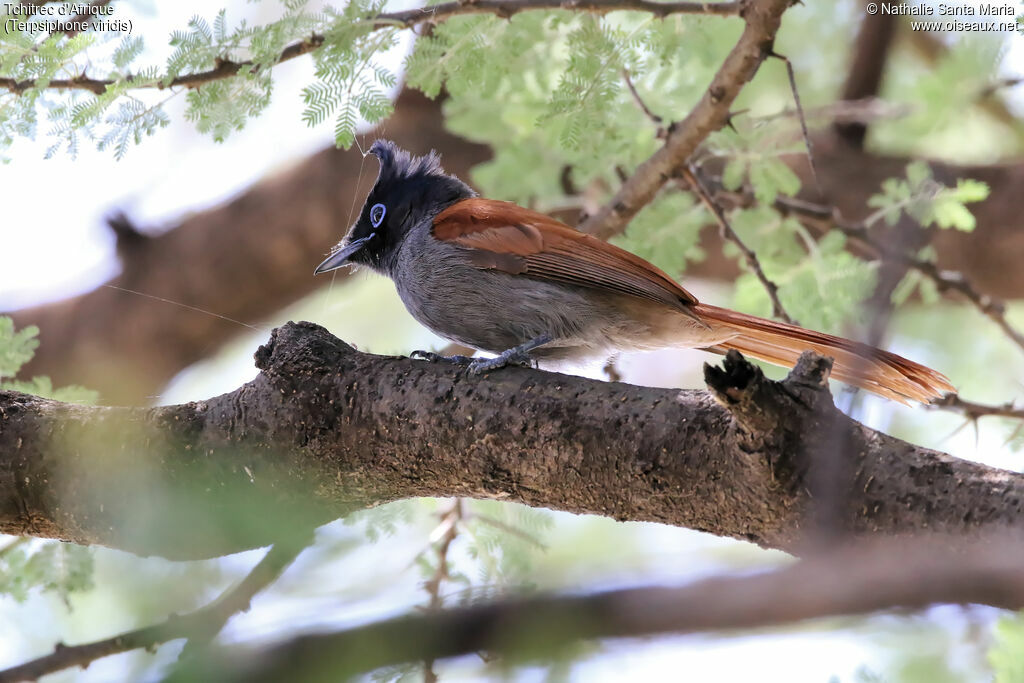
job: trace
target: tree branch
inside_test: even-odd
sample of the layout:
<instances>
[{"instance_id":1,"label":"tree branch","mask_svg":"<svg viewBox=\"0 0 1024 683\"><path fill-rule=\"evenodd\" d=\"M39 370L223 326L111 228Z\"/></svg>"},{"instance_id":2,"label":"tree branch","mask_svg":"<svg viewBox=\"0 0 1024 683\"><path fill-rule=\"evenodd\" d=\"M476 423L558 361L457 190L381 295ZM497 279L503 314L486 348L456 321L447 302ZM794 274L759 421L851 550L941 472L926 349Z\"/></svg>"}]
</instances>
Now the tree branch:
<instances>
[{"instance_id":1,"label":"tree branch","mask_svg":"<svg viewBox=\"0 0 1024 683\"><path fill-rule=\"evenodd\" d=\"M885 12L878 12L874 14L863 12L863 16L854 46L852 57L841 95L841 100L859 100L879 96L882 82L899 19ZM833 127L837 135L854 147L863 148L868 126L863 122L854 122L836 122Z\"/></svg>"},{"instance_id":2,"label":"tree branch","mask_svg":"<svg viewBox=\"0 0 1024 683\"><path fill-rule=\"evenodd\" d=\"M551 657L580 640L770 627L823 617L864 614L889 609L921 609L936 603L984 604L1009 609L1024 607L1024 543L1019 535L1000 534L981 538L943 537L874 540L820 554L774 571L743 576L709 578L678 587L640 587L586 595L547 595L398 618L334 633L301 636L269 649L222 652L193 668L178 669L167 681L202 680L204 671L228 672L221 680L255 682L304 679L313 672L329 671L338 681L388 665L428 658L450 657L481 651L516 655L520 661Z\"/></svg>"},{"instance_id":3,"label":"tree branch","mask_svg":"<svg viewBox=\"0 0 1024 683\"><path fill-rule=\"evenodd\" d=\"M949 394L933 402L932 406L955 411L962 414L972 421L976 421L982 417L992 416L1020 420L1024 420L1024 407L1017 407L1013 401L998 405L983 404L963 399L958 394Z\"/></svg>"},{"instance_id":4,"label":"tree branch","mask_svg":"<svg viewBox=\"0 0 1024 683\"><path fill-rule=\"evenodd\" d=\"M647 0L476 0L469 2L455 1L395 12L381 13L364 20L376 30L391 27L411 28L423 23L433 23L452 16L484 13L506 18L525 11L554 10L559 9L600 14L624 10L647 12L659 17L675 14L693 14L727 16L739 14L742 2L688 2L684 1L662 2ZM180 75L169 81L148 79L140 81L133 75L126 76L124 80L140 89L197 88L204 84L234 76L244 69L255 66L252 60L234 61L226 58L217 60L216 66L206 71ZM52 90L86 90L100 95L117 80L90 78L83 75L72 79L54 79L47 82L44 88ZM309 38L287 45L274 62L273 67L314 51L324 44L324 35L312 34ZM36 81L0 77L0 87L19 95L36 86Z\"/></svg>"},{"instance_id":5,"label":"tree branch","mask_svg":"<svg viewBox=\"0 0 1024 683\"><path fill-rule=\"evenodd\" d=\"M473 377L450 365L361 354L312 323L279 327L257 354L258 378L232 392L200 402L148 409L79 407L12 392L0 392L0 532L66 539L179 559L214 556L271 543L297 525L303 528L335 519L357 508L415 496L497 498L574 512L684 526L792 551L801 541L809 502L808 474L823 443L848 442L844 489L850 492L837 516L852 535L906 533L922 529L959 532L1019 523L1024 505L1024 476L960 460L871 431L835 410L827 389L828 361L808 354L783 383L771 382L735 353L726 357L725 370L707 369L707 381L715 394L636 387L519 368Z\"/></svg>"},{"instance_id":6,"label":"tree branch","mask_svg":"<svg viewBox=\"0 0 1024 683\"><path fill-rule=\"evenodd\" d=\"M13 683L21 681L33 681L47 674L73 667L86 667L95 660L131 650L149 648L177 639L188 638L187 651L195 638L203 647L219 632L230 618L240 612L248 611L252 598L265 587L274 582L308 544L311 537L298 536L291 540L275 544L240 583L227 590L215 601L189 614L181 616L172 615L163 623L127 632L103 640L72 646L58 644L53 653L4 670L0 670L0 683Z\"/></svg>"},{"instance_id":7,"label":"tree branch","mask_svg":"<svg viewBox=\"0 0 1024 683\"><path fill-rule=\"evenodd\" d=\"M772 46L784 12L791 5L791 0L752 0L743 5L740 15L746 23L743 33L723 63L700 101L684 120L670 127L663 146L635 170L609 202L580 226L581 230L606 239L621 232L637 212L652 200L656 194L687 160L706 136L728 124L730 107L745 84L753 78L764 59L772 54Z\"/></svg>"}]
</instances>

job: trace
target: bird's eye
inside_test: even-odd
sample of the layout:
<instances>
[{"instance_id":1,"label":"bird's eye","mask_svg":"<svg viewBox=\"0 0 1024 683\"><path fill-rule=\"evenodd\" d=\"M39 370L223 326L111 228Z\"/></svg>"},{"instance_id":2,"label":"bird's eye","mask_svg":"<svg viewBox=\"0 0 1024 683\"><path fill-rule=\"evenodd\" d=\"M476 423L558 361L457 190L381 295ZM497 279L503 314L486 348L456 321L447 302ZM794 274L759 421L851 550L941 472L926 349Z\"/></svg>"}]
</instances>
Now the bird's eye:
<instances>
[{"instance_id":1,"label":"bird's eye","mask_svg":"<svg viewBox=\"0 0 1024 683\"><path fill-rule=\"evenodd\" d=\"M370 218L372 226L375 228L380 226L384 218L386 212L386 208L383 204L379 203L374 205L373 205L370 211Z\"/></svg>"}]
</instances>

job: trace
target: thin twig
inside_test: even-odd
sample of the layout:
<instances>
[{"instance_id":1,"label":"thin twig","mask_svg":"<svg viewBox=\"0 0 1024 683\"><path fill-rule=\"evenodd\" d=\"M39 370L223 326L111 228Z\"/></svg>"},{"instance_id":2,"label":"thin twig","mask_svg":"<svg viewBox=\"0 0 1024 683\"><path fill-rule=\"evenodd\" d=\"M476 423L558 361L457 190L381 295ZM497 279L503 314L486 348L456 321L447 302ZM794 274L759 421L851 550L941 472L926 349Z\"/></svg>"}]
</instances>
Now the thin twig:
<instances>
[{"instance_id":1,"label":"thin twig","mask_svg":"<svg viewBox=\"0 0 1024 683\"><path fill-rule=\"evenodd\" d=\"M213 602L191 613L182 616L172 615L164 622L124 633L103 640L68 647L59 642L52 653L17 666L0 671L0 683L33 680L50 673L76 666L86 667L93 661L111 655L136 649L149 648L176 639L189 638L186 651L208 643L223 627L230 617L240 612L247 611L255 594L273 582L307 545L306 538L292 542L275 544L240 583L226 591Z\"/></svg>"},{"instance_id":2,"label":"thin twig","mask_svg":"<svg viewBox=\"0 0 1024 683\"><path fill-rule=\"evenodd\" d=\"M979 94L979 99L989 97L995 94L998 90L1006 88L1012 88L1024 83L1024 77L1008 77L999 79L983 88Z\"/></svg>"},{"instance_id":3,"label":"thin twig","mask_svg":"<svg viewBox=\"0 0 1024 683\"><path fill-rule=\"evenodd\" d=\"M897 120L913 114L918 109L907 103L894 103L874 97L857 100L842 100L804 110L807 118L811 120L824 119L834 123L861 123L865 124L881 120ZM798 110L787 108L771 114L745 117L749 122L762 123L799 116Z\"/></svg>"},{"instance_id":4,"label":"thin twig","mask_svg":"<svg viewBox=\"0 0 1024 683\"><path fill-rule=\"evenodd\" d=\"M982 417L990 416L1024 420L1024 407L1018 406L1012 401L999 405L991 405L978 403L963 399L956 394L948 394L941 398L934 400L928 407L954 410L961 413L974 423Z\"/></svg>"},{"instance_id":5,"label":"thin twig","mask_svg":"<svg viewBox=\"0 0 1024 683\"><path fill-rule=\"evenodd\" d=\"M401 11L377 14L364 20L376 30L390 27L411 28L423 23L434 22L456 15L477 14L493 14L502 18L529 11L561 9L599 14L622 10L648 12L660 18L674 14L693 14L727 16L737 15L744 2L657 2L650 0L475 0L471 2L455 1ZM160 80L145 79L133 86L139 88L161 88L174 87L197 88L204 84L234 76L241 70L255 65L252 60L236 61L220 58L213 69L179 76L167 83ZM115 83L114 79L90 78L83 75L72 79L54 79L47 82L45 88L56 90L86 90L100 95L111 85ZM308 38L291 44L284 48L273 64L279 64L314 51L324 43L324 35L313 34ZM21 94L36 86L37 81L0 78L0 87L16 94ZM130 74L123 80L132 85L138 78Z\"/></svg>"},{"instance_id":6,"label":"thin twig","mask_svg":"<svg viewBox=\"0 0 1024 683\"><path fill-rule=\"evenodd\" d=\"M663 118L654 113L648 106L638 92L629 74L628 70L624 69L621 72L630 94L641 110L654 124L656 128L656 138L663 139L667 133L663 124Z\"/></svg>"},{"instance_id":7,"label":"thin twig","mask_svg":"<svg viewBox=\"0 0 1024 683\"><path fill-rule=\"evenodd\" d=\"M790 60L785 56L774 52L772 56L782 61L785 65L790 86L797 112L807 152L808 161L814 183L820 197L824 197L824 193L821 186L814 157L812 140L808 131L804 112L798 91L794 69Z\"/></svg>"},{"instance_id":8,"label":"thin twig","mask_svg":"<svg viewBox=\"0 0 1024 683\"><path fill-rule=\"evenodd\" d=\"M733 228L721 210L699 178L693 166L688 165L682 168L681 173L692 189L699 197L719 225L723 239L733 242L743 254L748 266L758 279L766 291L771 301L773 310L773 316L790 324L798 324L786 311L778 297L778 286L766 276L755 252L746 245Z\"/></svg>"},{"instance_id":9,"label":"thin twig","mask_svg":"<svg viewBox=\"0 0 1024 683\"><path fill-rule=\"evenodd\" d=\"M792 215L811 225L824 229L836 229L870 249L882 259L903 265L920 273L932 281L940 292L957 292L984 315L997 324L1006 336L1024 350L1024 334L1012 326L1006 318L1005 305L1003 301L977 291L960 271L940 270L935 263L894 249L872 237L866 225L841 219L833 207L796 198L778 196L773 206L784 215ZM995 416L1016 419L1024 419L1024 407L1017 407L1012 402L1001 405L980 404L962 399L955 394L948 394L943 398L934 400L930 406L958 412L972 422L983 416ZM733 192L722 190L716 194L733 198L742 204L748 204L756 200L751 193Z\"/></svg>"},{"instance_id":10,"label":"thin twig","mask_svg":"<svg viewBox=\"0 0 1024 683\"><path fill-rule=\"evenodd\" d=\"M1014 328L1006 318L1006 307L1003 301L977 291L962 272L956 271L942 270L932 261L919 258L907 253L896 251L874 239L865 225L841 220L834 220L833 225L837 229L876 251L884 259L896 261L922 274L932 281L940 292L952 291L960 294L991 320L1020 348L1024 350L1024 333Z\"/></svg>"},{"instance_id":11,"label":"thin twig","mask_svg":"<svg viewBox=\"0 0 1024 683\"><path fill-rule=\"evenodd\" d=\"M450 578L449 555L450 547L459 534L459 525L464 516L464 505L462 499L456 497L450 507L442 513L440 523L434 533L441 532L435 543L434 548L438 558L438 564L432 576L425 582L424 587L429 596L428 610L437 611L443 607L443 599L441 593L441 586L444 580ZM424 683L436 683L438 678L434 668L434 658L426 658L424 662Z\"/></svg>"}]
</instances>

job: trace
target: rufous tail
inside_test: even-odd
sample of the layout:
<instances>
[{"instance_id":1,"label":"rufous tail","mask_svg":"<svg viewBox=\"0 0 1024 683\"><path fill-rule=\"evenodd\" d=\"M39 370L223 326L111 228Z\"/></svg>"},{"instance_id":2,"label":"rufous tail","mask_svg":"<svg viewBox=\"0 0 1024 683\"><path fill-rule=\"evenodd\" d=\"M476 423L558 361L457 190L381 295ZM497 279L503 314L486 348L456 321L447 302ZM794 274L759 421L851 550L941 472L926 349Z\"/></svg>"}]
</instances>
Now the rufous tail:
<instances>
[{"instance_id":1,"label":"rufous tail","mask_svg":"<svg viewBox=\"0 0 1024 683\"><path fill-rule=\"evenodd\" d=\"M839 337L706 304L696 304L692 310L703 320L716 327L732 328L738 332L736 336L707 348L712 351L721 352L733 349L757 359L781 366L793 367L802 352L811 350L834 359L831 377L888 398L907 404L912 400L928 403L948 393L955 393L956 389L944 375L936 371L892 353Z\"/></svg>"}]
</instances>

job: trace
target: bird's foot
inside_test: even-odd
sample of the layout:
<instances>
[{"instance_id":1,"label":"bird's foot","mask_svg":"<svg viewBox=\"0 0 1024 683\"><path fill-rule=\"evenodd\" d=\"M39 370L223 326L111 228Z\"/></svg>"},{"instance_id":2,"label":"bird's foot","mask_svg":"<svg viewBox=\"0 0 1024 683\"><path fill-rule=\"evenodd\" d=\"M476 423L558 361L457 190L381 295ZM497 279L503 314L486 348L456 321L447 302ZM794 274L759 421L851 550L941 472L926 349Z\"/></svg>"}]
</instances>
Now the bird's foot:
<instances>
[{"instance_id":1,"label":"bird's foot","mask_svg":"<svg viewBox=\"0 0 1024 683\"><path fill-rule=\"evenodd\" d=\"M409 358L425 360L429 362L442 362L463 365L470 365L474 362L473 358L462 355L457 355L447 356L430 351L422 350L415 350L409 353Z\"/></svg>"},{"instance_id":2,"label":"bird's foot","mask_svg":"<svg viewBox=\"0 0 1024 683\"><path fill-rule=\"evenodd\" d=\"M535 367L536 361L529 355L530 351L551 341L552 337L548 335L541 336L515 347L506 350L493 358L473 360L469 365L468 370L470 374L479 375L489 371L499 369L511 365L526 367Z\"/></svg>"}]
</instances>

